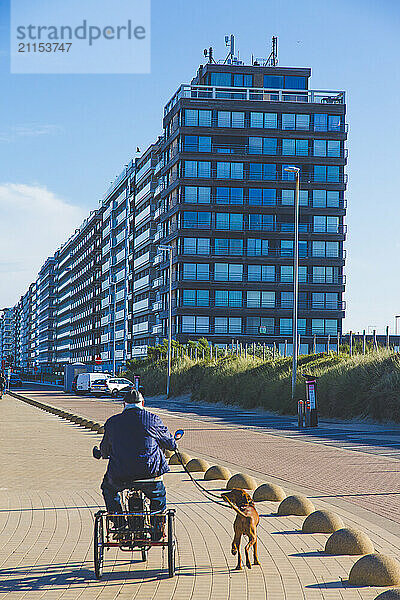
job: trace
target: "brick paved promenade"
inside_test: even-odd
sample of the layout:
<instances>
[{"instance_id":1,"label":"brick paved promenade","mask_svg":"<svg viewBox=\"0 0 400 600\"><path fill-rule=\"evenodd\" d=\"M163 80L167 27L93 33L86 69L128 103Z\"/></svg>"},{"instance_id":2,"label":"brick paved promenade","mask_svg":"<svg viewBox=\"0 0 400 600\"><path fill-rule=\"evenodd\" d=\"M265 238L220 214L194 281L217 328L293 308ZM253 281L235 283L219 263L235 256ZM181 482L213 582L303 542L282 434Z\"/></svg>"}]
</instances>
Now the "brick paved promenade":
<instances>
[{"instance_id":1,"label":"brick paved promenade","mask_svg":"<svg viewBox=\"0 0 400 600\"><path fill-rule=\"evenodd\" d=\"M257 505L262 516L259 528L260 558L262 566L234 573L235 559L229 553L234 515L231 511L207 502L177 466L166 478L170 503L178 510L178 575L172 581L166 577L166 559L160 549L153 549L145 566L129 553L111 551L106 554L104 579L99 583L94 579L92 564L92 516L101 502L99 485L106 463L91 459L91 447L101 439L97 435L10 397L0 401L0 441L2 461L0 489L0 596L12 600L31 599L161 599L187 600L192 599L271 600L375 598L380 589L346 587L340 579L346 579L355 557L327 557L320 554L328 535L309 535L298 533L303 518L271 516L277 505L267 502ZM312 445L245 430L234 431L191 419L165 418L171 429L182 427L186 430L183 446L194 455L214 457L234 470L252 471L260 482L277 477L288 492L310 490L317 508L335 507L347 525L361 527L373 539L377 551L399 557L400 538L394 503L386 503L384 494L377 500L371 491L398 481L398 467L389 460L316 445L316 467L308 472L304 466ZM42 391L23 392L55 406L63 406L81 415L103 420L118 408L110 403ZM338 498L338 494L366 493L371 501L365 505L365 496ZM383 506L378 519L372 513Z\"/></svg>"}]
</instances>

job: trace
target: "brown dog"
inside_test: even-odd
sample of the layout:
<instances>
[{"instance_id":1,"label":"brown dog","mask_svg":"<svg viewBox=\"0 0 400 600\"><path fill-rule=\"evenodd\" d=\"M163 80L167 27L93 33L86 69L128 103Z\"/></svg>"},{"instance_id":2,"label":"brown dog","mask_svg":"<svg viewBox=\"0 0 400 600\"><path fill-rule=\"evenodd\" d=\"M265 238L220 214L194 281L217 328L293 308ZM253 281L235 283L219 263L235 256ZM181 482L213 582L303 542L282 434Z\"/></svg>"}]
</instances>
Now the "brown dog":
<instances>
[{"instance_id":1,"label":"brown dog","mask_svg":"<svg viewBox=\"0 0 400 600\"><path fill-rule=\"evenodd\" d=\"M257 533L256 529L259 522L259 516L251 496L243 490L236 488L228 492L222 494L221 496L237 513L234 523L234 538L232 544L232 554L235 555L238 553L238 562L235 570L242 570L242 564L240 550L240 545L242 534L249 538L249 541L245 547L246 563L247 568L251 568L251 563L249 557L249 550L253 546L254 565L260 565L257 554Z\"/></svg>"}]
</instances>

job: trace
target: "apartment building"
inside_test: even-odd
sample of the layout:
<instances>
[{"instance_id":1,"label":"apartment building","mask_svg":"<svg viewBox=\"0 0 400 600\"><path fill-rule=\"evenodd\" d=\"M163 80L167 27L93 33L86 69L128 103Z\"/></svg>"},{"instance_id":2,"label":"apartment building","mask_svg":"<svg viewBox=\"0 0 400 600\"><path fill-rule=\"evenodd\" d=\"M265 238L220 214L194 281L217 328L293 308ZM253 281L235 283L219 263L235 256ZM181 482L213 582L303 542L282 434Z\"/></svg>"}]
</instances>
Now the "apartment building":
<instances>
[{"instance_id":1,"label":"apartment building","mask_svg":"<svg viewBox=\"0 0 400 600\"><path fill-rule=\"evenodd\" d=\"M129 342L130 332L128 332L129 258L129 237L131 233L130 218L130 200L134 187L134 173L135 167L133 159L123 170L108 189L102 202L101 277L101 356L103 363L103 368L113 372L118 372L128 359Z\"/></svg>"},{"instance_id":2,"label":"apartment building","mask_svg":"<svg viewBox=\"0 0 400 600\"><path fill-rule=\"evenodd\" d=\"M300 168L299 315L300 353L335 347L344 319L346 200L347 135L345 93L341 91L320 91L310 84L311 69L274 66L264 60L253 60L249 66L231 54L221 65L209 55L209 63L200 66L190 83L182 84L163 109L163 134L143 152L128 162L106 192L98 207L43 266L36 280L15 308L18 333L14 338L15 354L21 366L50 368L72 362L92 363L100 355L104 370L120 371L129 359L145 357L149 346L163 341L168 331L169 277L168 253L159 251L160 245L172 247L172 333L179 342L205 337L215 344L276 343L281 351L292 352L294 211L295 175L286 170L290 165ZM3 354L11 349L6 341Z\"/></svg>"},{"instance_id":3,"label":"apartment building","mask_svg":"<svg viewBox=\"0 0 400 600\"><path fill-rule=\"evenodd\" d=\"M0 358L1 364L12 365L15 363L15 309L7 307L7 308L2 309L0 316Z\"/></svg>"},{"instance_id":4,"label":"apartment building","mask_svg":"<svg viewBox=\"0 0 400 600\"><path fill-rule=\"evenodd\" d=\"M204 337L217 344L264 342L277 344L291 353L293 296L294 174L284 170L288 165L300 168L299 314L300 352L309 352L316 335L318 351L325 348L328 335L332 338L332 349L344 316L344 252L346 199L346 150L345 95L343 91L328 92L311 90L309 84L311 70L307 68L266 67L258 65L246 66L238 60L237 64L208 64L201 66L191 83L181 85L164 110L164 165L161 172L166 186L162 192L163 212L161 219L163 237L159 242L173 246L173 335L180 341ZM164 337L167 330L167 298L168 262L160 263L163 283L160 289L164 311L162 315Z\"/></svg>"}]
</instances>

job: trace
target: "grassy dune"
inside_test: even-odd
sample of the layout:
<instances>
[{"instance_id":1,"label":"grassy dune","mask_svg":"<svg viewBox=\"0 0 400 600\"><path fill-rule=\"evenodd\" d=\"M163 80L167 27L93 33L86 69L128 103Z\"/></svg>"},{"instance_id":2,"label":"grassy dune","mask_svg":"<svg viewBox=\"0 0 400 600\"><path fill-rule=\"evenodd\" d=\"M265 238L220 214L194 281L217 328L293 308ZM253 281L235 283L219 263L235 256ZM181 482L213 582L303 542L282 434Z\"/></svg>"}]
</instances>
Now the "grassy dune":
<instances>
[{"instance_id":1,"label":"grassy dune","mask_svg":"<svg viewBox=\"0 0 400 600\"><path fill-rule=\"evenodd\" d=\"M375 420L400 422L400 356L383 349L369 354L350 357L344 354L327 356L326 354L301 356L299 360L299 372L312 374L318 377L318 397L320 414L324 416L345 418L368 417ZM196 362L186 357L173 362L171 385L172 396L191 391L192 399L239 405L248 408L261 407L284 414L295 414L297 404L291 400L291 358L279 358L264 361L260 358L228 356L214 360ZM166 360L148 360L133 362L128 375L139 374L147 394L163 393L165 389L166 373ZM298 376L296 400L305 397L304 380Z\"/></svg>"}]
</instances>

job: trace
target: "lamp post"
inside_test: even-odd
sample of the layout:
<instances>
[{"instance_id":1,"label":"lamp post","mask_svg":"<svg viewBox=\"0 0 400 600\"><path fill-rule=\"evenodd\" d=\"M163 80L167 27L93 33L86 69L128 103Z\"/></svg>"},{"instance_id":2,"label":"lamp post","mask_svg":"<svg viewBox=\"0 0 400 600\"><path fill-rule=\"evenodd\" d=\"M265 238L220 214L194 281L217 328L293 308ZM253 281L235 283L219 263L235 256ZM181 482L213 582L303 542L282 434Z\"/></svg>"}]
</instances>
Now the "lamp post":
<instances>
[{"instance_id":1,"label":"lamp post","mask_svg":"<svg viewBox=\"0 0 400 600\"><path fill-rule=\"evenodd\" d=\"M299 199L300 177L300 167L288 166L284 170L290 173L294 173L296 182L294 204L294 252L293 275L293 347L292 370L292 400L295 400L297 371L298 345L298 283L299 261Z\"/></svg>"},{"instance_id":2,"label":"lamp post","mask_svg":"<svg viewBox=\"0 0 400 600\"><path fill-rule=\"evenodd\" d=\"M116 372L116 346L115 342L116 324L116 290L117 282L113 281L110 281L110 284L113 288L113 375L115 378Z\"/></svg>"},{"instance_id":3,"label":"lamp post","mask_svg":"<svg viewBox=\"0 0 400 600\"><path fill-rule=\"evenodd\" d=\"M166 394L168 398L170 389L171 367L172 347L172 253L173 247L169 245L159 245L158 249L169 253L169 280L168 303L168 345L167 368L167 375Z\"/></svg>"},{"instance_id":4,"label":"lamp post","mask_svg":"<svg viewBox=\"0 0 400 600\"><path fill-rule=\"evenodd\" d=\"M395 334L398 335L398 320L400 317L400 315L395 315Z\"/></svg>"}]
</instances>

